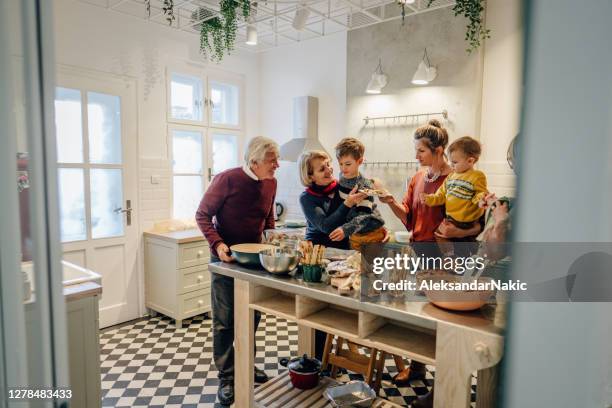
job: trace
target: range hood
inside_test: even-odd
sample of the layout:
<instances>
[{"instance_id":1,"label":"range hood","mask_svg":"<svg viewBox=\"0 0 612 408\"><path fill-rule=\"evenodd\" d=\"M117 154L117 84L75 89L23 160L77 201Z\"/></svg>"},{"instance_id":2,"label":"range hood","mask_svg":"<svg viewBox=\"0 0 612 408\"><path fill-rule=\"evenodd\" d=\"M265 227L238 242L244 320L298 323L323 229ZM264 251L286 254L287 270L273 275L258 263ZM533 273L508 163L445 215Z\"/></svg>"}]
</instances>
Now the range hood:
<instances>
[{"instance_id":1,"label":"range hood","mask_svg":"<svg viewBox=\"0 0 612 408\"><path fill-rule=\"evenodd\" d=\"M318 98L310 96L301 96L293 98L293 138L289 141L280 147L280 152L281 160L296 162L303 151L320 150L326 151L318 139Z\"/></svg>"}]
</instances>

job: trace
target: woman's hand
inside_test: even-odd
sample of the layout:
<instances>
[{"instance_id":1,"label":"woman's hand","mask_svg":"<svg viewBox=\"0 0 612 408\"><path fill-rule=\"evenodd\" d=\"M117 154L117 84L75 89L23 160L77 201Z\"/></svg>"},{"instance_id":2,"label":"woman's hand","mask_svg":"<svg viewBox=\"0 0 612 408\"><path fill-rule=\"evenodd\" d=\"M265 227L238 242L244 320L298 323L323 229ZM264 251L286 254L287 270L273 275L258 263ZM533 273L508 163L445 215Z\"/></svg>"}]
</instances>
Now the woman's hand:
<instances>
[{"instance_id":1,"label":"woman's hand","mask_svg":"<svg viewBox=\"0 0 612 408\"><path fill-rule=\"evenodd\" d=\"M425 204L427 194L423 192L422 191L419 195L419 200L421 204Z\"/></svg>"},{"instance_id":2,"label":"woman's hand","mask_svg":"<svg viewBox=\"0 0 612 408\"><path fill-rule=\"evenodd\" d=\"M231 256L231 252L228 246L224 243L219 243L216 248L216 251L220 259L224 262L225 262L229 263L234 262L234 258Z\"/></svg>"},{"instance_id":3,"label":"woman's hand","mask_svg":"<svg viewBox=\"0 0 612 408\"><path fill-rule=\"evenodd\" d=\"M329 238L333 241L341 241L345 238L345 234L342 228L340 227L339 227L330 233Z\"/></svg>"},{"instance_id":4,"label":"woman's hand","mask_svg":"<svg viewBox=\"0 0 612 408\"><path fill-rule=\"evenodd\" d=\"M378 197L379 201L386 204L392 204L395 200L393 196L390 192L386 191L385 190L385 194Z\"/></svg>"},{"instance_id":5,"label":"woman's hand","mask_svg":"<svg viewBox=\"0 0 612 408\"><path fill-rule=\"evenodd\" d=\"M437 229L434 233L436 237L448 239L449 238L462 238L477 235L480 231L480 224L475 224L472 228L468 229L463 229L459 228L452 223L444 219L440 224Z\"/></svg>"},{"instance_id":6,"label":"woman's hand","mask_svg":"<svg viewBox=\"0 0 612 408\"><path fill-rule=\"evenodd\" d=\"M358 204L367 197L367 194L359 192L357 192L358 186L356 185L351 191L346 199L345 198L344 204L348 207L350 208Z\"/></svg>"}]
</instances>

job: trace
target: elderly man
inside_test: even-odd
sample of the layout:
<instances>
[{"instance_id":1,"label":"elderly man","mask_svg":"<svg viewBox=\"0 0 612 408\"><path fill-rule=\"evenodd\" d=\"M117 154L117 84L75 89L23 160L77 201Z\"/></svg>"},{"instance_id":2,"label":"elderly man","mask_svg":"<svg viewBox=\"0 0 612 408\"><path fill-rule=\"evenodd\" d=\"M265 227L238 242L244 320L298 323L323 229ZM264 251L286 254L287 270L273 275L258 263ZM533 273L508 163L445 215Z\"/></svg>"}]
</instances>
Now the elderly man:
<instances>
[{"instance_id":1,"label":"elderly man","mask_svg":"<svg viewBox=\"0 0 612 408\"><path fill-rule=\"evenodd\" d=\"M212 262L218 261L233 262L229 247L234 244L261 242L264 229L274 228L274 220L273 209L277 185L274 175L278 167L279 151L278 145L272 140L261 136L253 138L248 145L243 166L226 170L216 176L204 195L196 214L197 223L210 245L212 252ZM213 335L214 361L219 373L220 381L218 395L220 402L226 406L234 402L234 283L232 278L215 274L211 274L212 285ZM255 381L260 383L268 380L264 371L255 368ZM255 330L261 317L258 311L255 315Z\"/></svg>"}]
</instances>

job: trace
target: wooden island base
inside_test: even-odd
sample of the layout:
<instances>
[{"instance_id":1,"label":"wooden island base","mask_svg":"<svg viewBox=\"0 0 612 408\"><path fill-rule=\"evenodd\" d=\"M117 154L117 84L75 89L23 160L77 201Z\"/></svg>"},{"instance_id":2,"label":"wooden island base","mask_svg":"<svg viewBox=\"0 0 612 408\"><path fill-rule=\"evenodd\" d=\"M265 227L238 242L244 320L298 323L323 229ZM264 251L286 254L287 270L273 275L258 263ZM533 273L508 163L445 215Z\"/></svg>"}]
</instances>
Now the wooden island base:
<instances>
[{"instance_id":1,"label":"wooden island base","mask_svg":"<svg viewBox=\"0 0 612 408\"><path fill-rule=\"evenodd\" d=\"M477 408L494 408L496 366L502 358L503 344L502 330L494 326L492 321L481 313L449 313L426 302L374 303L361 301L358 294L351 296L341 296L333 289L322 283L307 283L292 277L277 277L262 271L244 268L233 264L214 263L210 265L210 271L234 278L235 339L235 404L239 408L277 406L264 403L260 398L269 387L279 386L281 379L274 380L254 391L253 375L254 355L254 311L256 310L296 322L298 326L298 355L305 353L314 355L314 329L337 335L364 346L407 357L436 367L434 408L466 408L470 406L471 374L478 371L478 385ZM278 391L279 399L290 393L300 391ZM326 406L324 398L320 404L311 406ZM269 395L265 394L264 400L268 401Z\"/></svg>"}]
</instances>

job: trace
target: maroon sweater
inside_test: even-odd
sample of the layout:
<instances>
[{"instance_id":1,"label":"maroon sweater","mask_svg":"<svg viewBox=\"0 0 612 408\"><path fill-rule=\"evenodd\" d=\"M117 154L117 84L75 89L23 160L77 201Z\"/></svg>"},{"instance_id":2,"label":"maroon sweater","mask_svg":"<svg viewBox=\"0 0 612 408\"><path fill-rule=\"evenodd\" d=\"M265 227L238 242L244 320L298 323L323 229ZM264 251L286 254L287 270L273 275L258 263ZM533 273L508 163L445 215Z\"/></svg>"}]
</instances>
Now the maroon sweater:
<instances>
[{"instance_id":1,"label":"maroon sweater","mask_svg":"<svg viewBox=\"0 0 612 408\"><path fill-rule=\"evenodd\" d=\"M196 213L196 220L200 229L208 241L214 255L218 256L216 249L217 245L222 242L229 246L240 243L256 243L261 242L263 230L274 228L274 220L273 209L277 185L277 179L255 180L248 176L241 167L226 170L215 176L203 197Z\"/></svg>"}]
</instances>

